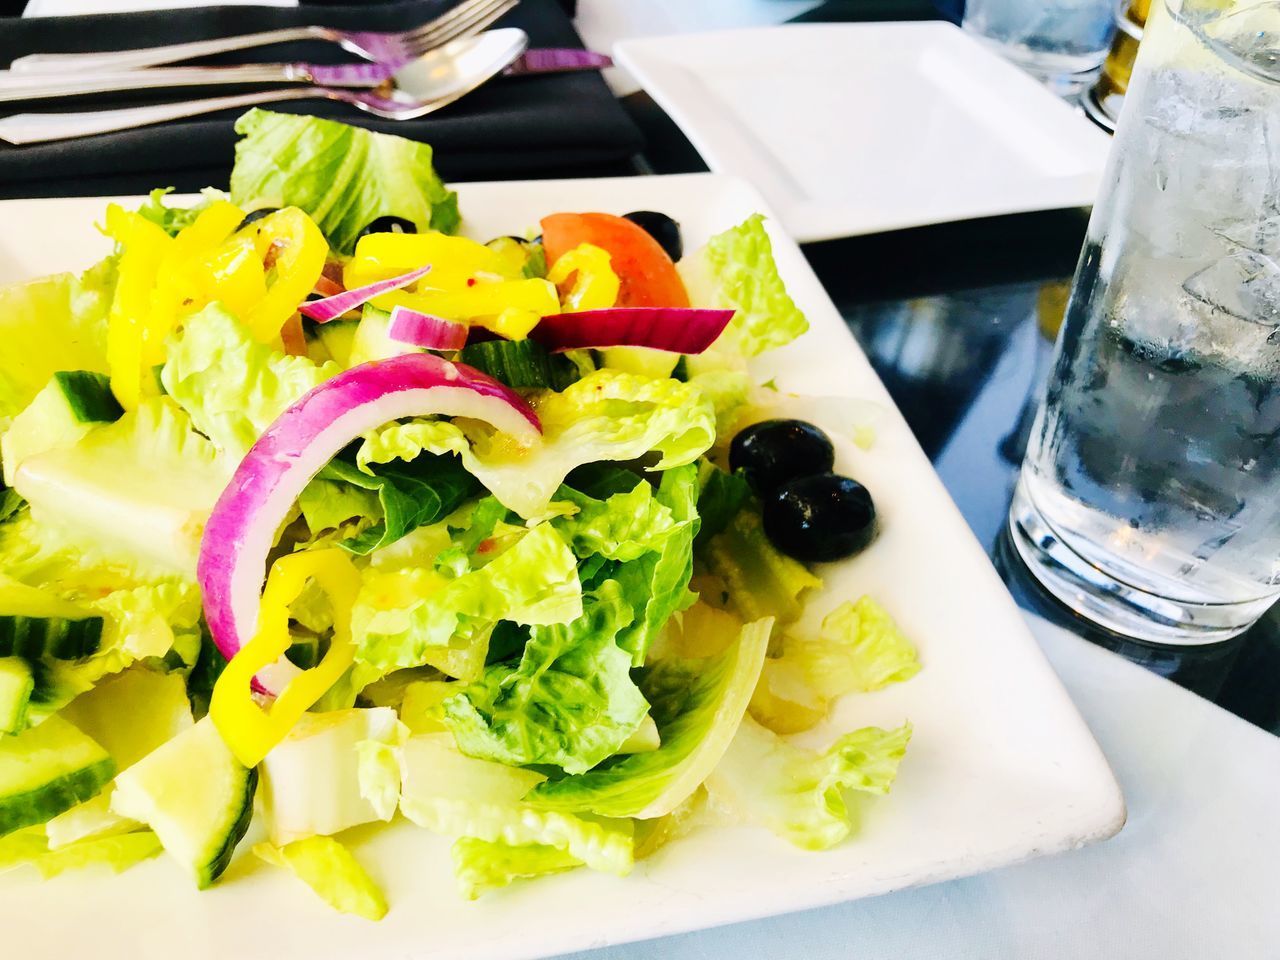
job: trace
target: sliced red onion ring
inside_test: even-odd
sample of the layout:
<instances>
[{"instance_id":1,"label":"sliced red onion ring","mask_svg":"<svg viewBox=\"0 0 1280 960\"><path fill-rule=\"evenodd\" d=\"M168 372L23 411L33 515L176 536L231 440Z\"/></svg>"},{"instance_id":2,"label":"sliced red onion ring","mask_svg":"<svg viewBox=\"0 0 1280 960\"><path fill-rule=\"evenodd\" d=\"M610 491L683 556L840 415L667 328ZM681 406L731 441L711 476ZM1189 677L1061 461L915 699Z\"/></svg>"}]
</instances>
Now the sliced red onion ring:
<instances>
[{"instance_id":1,"label":"sliced red onion ring","mask_svg":"<svg viewBox=\"0 0 1280 960\"><path fill-rule=\"evenodd\" d=\"M331 321L362 305L380 295L403 288L425 276L431 269L430 264L408 273L392 278L341 292L323 299L306 302L300 305L299 310L303 315L319 323Z\"/></svg>"},{"instance_id":2,"label":"sliced red onion ring","mask_svg":"<svg viewBox=\"0 0 1280 960\"><path fill-rule=\"evenodd\" d=\"M470 328L468 324L460 323L411 309L402 305L397 305L391 311L387 334L390 339L403 343L434 350L458 350L466 345Z\"/></svg>"},{"instance_id":3,"label":"sliced red onion ring","mask_svg":"<svg viewBox=\"0 0 1280 960\"><path fill-rule=\"evenodd\" d=\"M429 415L457 416L483 421L523 442L532 442L542 431L536 414L518 394L496 380L468 366L451 363L435 355L413 353L359 365L317 386L286 410L271 424L243 459L213 510L203 533L197 571L207 623L218 648L229 660L253 634L265 578L267 557L294 502L311 478L351 441L384 424L400 418ZM255 685L264 693L279 688L280 679L266 680L266 670Z\"/></svg>"},{"instance_id":4,"label":"sliced red onion ring","mask_svg":"<svg viewBox=\"0 0 1280 960\"><path fill-rule=\"evenodd\" d=\"M706 350L721 334L733 316L734 310L690 308L643 307L617 307L613 308L559 314L543 317L529 336L552 350L635 346L685 354L697 354Z\"/></svg>"}]
</instances>

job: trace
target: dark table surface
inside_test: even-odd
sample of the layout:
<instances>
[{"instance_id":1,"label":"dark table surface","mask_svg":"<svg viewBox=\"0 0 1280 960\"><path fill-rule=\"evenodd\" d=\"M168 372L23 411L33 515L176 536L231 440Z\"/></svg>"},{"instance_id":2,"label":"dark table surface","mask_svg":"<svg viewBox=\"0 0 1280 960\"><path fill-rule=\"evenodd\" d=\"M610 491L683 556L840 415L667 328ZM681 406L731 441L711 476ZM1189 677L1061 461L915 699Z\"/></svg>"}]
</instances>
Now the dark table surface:
<instances>
[{"instance_id":1,"label":"dark table surface","mask_svg":"<svg viewBox=\"0 0 1280 960\"><path fill-rule=\"evenodd\" d=\"M1017 603L1196 692L1280 736L1280 605L1243 636L1200 648L1160 647L1126 640L1092 627L1043 591L1025 571L1005 535L1006 514L1031 415L1047 372L1064 297L1086 231L1088 209L1072 209L970 221L806 245L806 256L897 403L977 537L988 550ZM647 173L705 172L706 165L672 121L642 92L623 101L649 142L641 163ZM809 21L836 20L918 19L938 15L929 0L836 0L800 18Z\"/></svg>"}]
</instances>

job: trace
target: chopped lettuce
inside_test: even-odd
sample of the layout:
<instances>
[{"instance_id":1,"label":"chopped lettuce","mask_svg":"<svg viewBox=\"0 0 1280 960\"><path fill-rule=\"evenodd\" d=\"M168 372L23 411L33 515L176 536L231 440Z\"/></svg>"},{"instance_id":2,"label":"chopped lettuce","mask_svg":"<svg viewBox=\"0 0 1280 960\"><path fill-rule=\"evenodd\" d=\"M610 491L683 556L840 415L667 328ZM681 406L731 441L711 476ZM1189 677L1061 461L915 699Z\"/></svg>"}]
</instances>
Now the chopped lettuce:
<instances>
[{"instance_id":1,"label":"chopped lettuce","mask_svg":"<svg viewBox=\"0 0 1280 960\"><path fill-rule=\"evenodd\" d=\"M349 850L338 841L329 836L316 836L295 841L279 847L266 843L256 844L252 852L265 862L286 868L316 893L323 901L336 910L376 921L385 916L388 908L384 895Z\"/></svg>"},{"instance_id":2,"label":"chopped lettuce","mask_svg":"<svg viewBox=\"0 0 1280 960\"><path fill-rule=\"evenodd\" d=\"M721 759L743 718L766 653L772 622L768 618L743 626L737 639L718 657L697 660L665 659L644 671L640 688L649 701L663 742L656 751L630 755L604 764L583 774L541 784L528 796L530 802L544 809L597 814L610 817L658 818L671 813L694 792Z\"/></svg>"},{"instance_id":3,"label":"chopped lettuce","mask_svg":"<svg viewBox=\"0 0 1280 960\"><path fill-rule=\"evenodd\" d=\"M262 784L272 843L285 844L314 835L329 835L365 823L388 819L385 804L376 804L366 797L366 780L361 777L361 744L371 742L393 745L400 739L400 728L394 711L389 708L365 708L307 713L283 741L271 750L261 764Z\"/></svg>"},{"instance_id":4,"label":"chopped lettuce","mask_svg":"<svg viewBox=\"0 0 1280 960\"><path fill-rule=\"evenodd\" d=\"M103 747L115 762L118 771L124 771L158 747L193 725L183 679L179 674L159 672L140 665L136 665L119 674L105 679L92 690L75 699L61 714Z\"/></svg>"},{"instance_id":5,"label":"chopped lettuce","mask_svg":"<svg viewBox=\"0 0 1280 960\"><path fill-rule=\"evenodd\" d=\"M618 645L632 654L632 666L643 665L649 647L673 614L692 605L697 597L688 588L692 576L693 542L698 530L697 499L697 468L690 464L663 472L656 496L657 502L669 509L678 525L658 550L651 551L632 561L624 563L608 574L617 580L636 612L635 620L622 631L618 639Z\"/></svg>"},{"instance_id":6,"label":"chopped lettuce","mask_svg":"<svg viewBox=\"0 0 1280 960\"><path fill-rule=\"evenodd\" d=\"M238 144L230 182L231 199L240 206L297 206L310 215L338 252L351 254L359 232L378 217L395 216L411 221L424 233L428 228L452 234L460 222L455 193L448 190L433 169L430 145L333 121L302 115L284 114L255 109L240 116L234 129L244 137Z\"/></svg>"},{"instance_id":7,"label":"chopped lettuce","mask_svg":"<svg viewBox=\"0 0 1280 960\"><path fill-rule=\"evenodd\" d=\"M146 201L137 210L140 215L163 229L168 235L173 236L192 224L212 203L225 199L225 193L210 187L201 191L201 200L190 207L174 207L165 203L166 196L172 192L174 187L152 189Z\"/></svg>"},{"instance_id":8,"label":"chopped lettuce","mask_svg":"<svg viewBox=\"0 0 1280 960\"><path fill-rule=\"evenodd\" d=\"M194 426L237 463L260 435L283 411L310 390L341 371L335 363L319 365L304 357L290 356L256 341L247 329L220 304L212 304L184 320L182 329L171 338L160 378L166 391L189 415Z\"/></svg>"},{"instance_id":9,"label":"chopped lettuce","mask_svg":"<svg viewBox=\"0 0 1280 960\"><path fill-rule=\"evenodd\" d=\"M489 666L482 680L444 703L445 721L464 754L514 765L537 764L560 766L570 773L582 773L618 751L639 726L649 706L630 676L632 657L615 642L619 631L630 623L634 614L615 581L606 581L585 597L583 616L565 625L534 626L519 663Z\"/></svg>"},{"instance_id":10,"label":"chopped lettuce","mask_svg":"<svg viewBox=\"0 0 1280 960\"><path fill-rule=\"evenodd\" d=\"M98 837L77 842L35 857L29 861L40 873L43 879L51 879L67 870L95 866L105 866L115 873L119 873L159 853L162 847L156 833L146 830L137 832Z\"/></svg>"},{"instance_id":11,"label":"chopped lettuce","mask_svg":"<svg viewBox=\"0 0 1280 960\"><path fill-rule=\"evenodd\" d=\"M476 679L484 663L489 633L500 618L528 625L566 624L582 615L582 596L573 553L549 523L535 527L494 560L476 570L450 580L431 569L415 568L385 571L375 566L368 570L352 614L352 631L357 644L357 660L385 672L429 663L461 679Z\"/></svg>"},{"instance_id":12,"label":"chopped lettuce","mask_svg":"<svg viewBox=\"0 0 1280 960\"><path fill-rule=\"evenodd\" d=\"M707 544L704 559L710 571L725 582L731 603L746 620L768 616L776 618L777 622L784 625L797 619L802 611L800 596L804 591L822 586L821 581L799 562L780 553L767 538L758 513L746 508L738 512L727 528Z\"/></svg>"},{"instance_id":13,"label":"chopped lettuce","mask_svg":"<svg viewBox=\"0 0 1280 960\"><path fill-rule=\"evenodd\" d=\"M745 479L738 475L726 472L705 459L699 466L699 491L697 503L697 512L701 520L694 546L700 548L725 529L750 498L750 489Z\"/></svg>"},{"instance_id":14,"label":"chopped lettuce","mask_svg":"<svg viewBox=\"0 0 1280 960\"><path fill-rule=\"evenodd\" d=\"M807 321L787 292L775 262L763 215L754 214L742 223L711 238L703 249L681 263L681 273L693 301L704 306L735 309L730 328L732 344L746 356L751 357L789 342L808 330ZM713 350L724 345L717 343Z\"/></svg>"},{"instance_id":15,"label":"chopped lettuce","mask_svg":"<svg viewBox=\"0 0 1280 960\"><path fill-rule=\"evenodd\" d=\"M915 648L882 607L866 595L855 602L844 602L825 617L817 637L784 635L781 657L767 661L750 708L753 718L778 733L795 733L813 726L827 715L831 701L848 693L873 691L911 678L921 669Z\"/></svg>"},{"instance_id":16,"label":"chopped lettuce","mask_svg":"<svg viewBox=\"0 0 1280 960\"><path fill-rule=\"evenodd\" d=\"M650 470L666 470L695 461L715 440L714 411L696 388L674 380L659 380L608 370L592 372L560 393L545 391L532 398L543 426L542 438L531 448L511 448L505 438L489 433L467 433L458 425L440 421L416 421L384 427L367 438L356 459L361 466L396 459L410 460L420 452L459 453L467 469L501 502L527 519L541 517L569 472L580 465L601 461L630 461L656 450L661 456Z\"/></svg>"},{"instance_id":17,"label":"chopped lettuce","mask_svg":"<svg viewBox=\"0 0 1280 960\"><path fill-rule=\"evenodd\" d=\"M748 821L762 825L803 849L828 849L848 837L855 827L854 811L849 809L843 790L853 790L879 796L889 792L912 732L909 723L891 731L870 726L842 736L823 754L795 746L748 717L744 719L726 753L705 784L712 798Z\"/></svg>"},{"instance_id":18,"label":"chopped lettuce","mask_svg":"<svg viewBox=\"0 0 1280 960\"><path fill-rule=\"evenodd\" d=\"M394 816L400 800L400 774L398 746L385 740L370 739L357 742L356 747L358 762L358 783L360 796L367 801L379 820L390 821ZM403 730L397 730L397 742L402 738Z\"/></svg>"},{"instance_id":19,"label":"chopped lettuce","mask_svg":"<svg viewBox=\"0 0 1280 960\"><path fill-rule=\"evenodd\" d=\"M95 427L76 443L25 459L15 473L14 488L29 502L32 516L42 524L62 529L80 547L91 546L117 561L194 580L201 533L206 520L233 467L208 440L196 433L188 416L166 396L145 401L116 422ZM145 472L146 482L139 483L139 470Z\"/></svg>"},{"instance_id":20,"label":"chopped lettuce","mask_svg":"<svg viewBox=\"0 0 1280 960\"><path fill-rule=\"evenodd\" d=\"M633 833L630 821L586 819L557 811L541 810L521 802L521 798L545 778L536 772L463 756L448 733L410 737L403 748L401 813L419 826L448 836L465 837L513 846L541 845L563 850L589 868L621 876L628 874L633 864Z\"/></svg>"},{"instance_id":21,"label":"chopped lettuce","mask_svg":"<svg viewBox=\"0 0 1280 960\"><path fill-rule=\"evenodd\" d=\"M114 289L115 263L109 258L79 276L64 274L0 289L0 341L4 346L0 354L0 433L4 432L12 418L25 408L58 370L86 370L106 373L106 316Z\"/></svg>"},{"instance_id":22,"label":"chopped lettuce","mask_svg":"<svg viewBox=\"0 0 1280 960\"><path fill-rule=\"evenodd\" d=\"M478 490L479 484L455 456L423 454L408 462L395 461L362 470L340 459L335 459L322 470L319 476L327 480L335 480L347 487L376 493L380 518L354 536L341 541L339 545L355 554L364 555L393 543L420 526L431 524L451 513Z\"/></svg>"},{"instance_id":23,"label":"chopped lettuce","mask_svg":"<svg viewBox=\"0 0 1280 960\"><path fill-rule=\"evenodd\" d=\"M553 521L555 525L578 556L585 558L597 553L611 560L632 561L651 551L661 551L669 537L682 526L687 526L692 520L677 521L670 510L655 497L653 485L635 476L635 485L629 492L614 494L603 501L580 494L568 487L562 487L556 496L557 501L567 501L577 507L576 514Z\"/></svg>"},{"instance_id":24,"label":"chopped lettuce","mask_svg":"<svg viewBox=\"0 0 1280 960\"><path fill-rule=\"evenodd\" d=\"M463 836L453 843L452 852L458 883L463 896L473 901L486 892L506 887L516 880L533 878L566 871L581 866L581 861L565 850L543 844L513 845L501 842L492 842Z\"/></svg>"}]
</instances>

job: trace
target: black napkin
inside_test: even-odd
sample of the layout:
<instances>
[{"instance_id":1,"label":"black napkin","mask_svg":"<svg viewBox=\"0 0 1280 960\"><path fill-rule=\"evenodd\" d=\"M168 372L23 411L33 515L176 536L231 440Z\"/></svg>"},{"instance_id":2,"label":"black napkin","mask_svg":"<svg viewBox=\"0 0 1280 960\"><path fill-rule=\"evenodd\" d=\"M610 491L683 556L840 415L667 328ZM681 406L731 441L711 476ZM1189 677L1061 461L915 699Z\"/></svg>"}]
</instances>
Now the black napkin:
<instances>
[{"instance_id":1,"label":"black napkin","mask_svg":"<svg viewBox=\"0 0 1280 960\"><path fill-rule=\"evenodd\" d=\"M456 103L417 121L388 121L369 117L350 107L318 100L287 102L265 108L329 117L433 144L438 172L448 181L617 172L642 146L641 135L597 73L585 73L497 78ZM155 186L173 186L183 191L226 184L233 157L235 110L196 118L76 140L21 146L0 145L0 198L138 193ZM446 11L457 0L409 0L366 6L226 7L6 21L0 31L0 67L27 53L97 51L179 42L312 23L349 29L396 30L412 27ZM525 0L495 26L519 26L529 34L531 47L583 47L558 0ZM94 109L229 93L207 88L111 98L103 96L4 105L11 112ZM334 44L309 42L259 48L202 62L297 61L336 63L353 59Z\"/></svg>"}]
</instances>

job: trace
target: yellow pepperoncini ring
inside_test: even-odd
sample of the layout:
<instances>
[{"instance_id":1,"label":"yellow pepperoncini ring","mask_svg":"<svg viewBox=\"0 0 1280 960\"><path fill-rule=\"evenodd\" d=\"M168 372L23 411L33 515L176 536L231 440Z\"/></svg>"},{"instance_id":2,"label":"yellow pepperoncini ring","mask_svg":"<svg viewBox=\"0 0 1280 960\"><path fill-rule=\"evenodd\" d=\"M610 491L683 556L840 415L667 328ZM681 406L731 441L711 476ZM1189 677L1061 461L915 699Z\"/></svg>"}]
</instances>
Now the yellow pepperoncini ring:
<instances>
[{"instance_id":1,"label":"yellow pepperoncini ring","mask_svg":"<svg viewBox=\"0 0 1280 960\"><path fill-rule=\"evenodd\" d=\"M547 279L557 286L566 282L572 274L577 273L572 289L562 298L562 308L566 313L609 308L615 305L620 289L619 279L612 269L610 253L599 247L588 243L583 243L561 255L550 269Z\"/></svg>"},{"instance_id":2,"label":"yellow pepperoncini ring","mask_svg":"<svg viewBox=\"0 0 1280 960\"><path fill-rule=\"evenodd\" d=\"M259 342L271 343L279 340L281 328L313 289L323 270L328 252L328 244L316 224L302 211L295 207L286 207L264 217L255 224L252 235L259 260L269 264L267 272L270 279L265 294L241 318Z\"/></svg>"},{"instance_id":3,"label":"yellow pepperoncini ring","mask_svg":"<svg viewBox=\"0 0 1280 960\"><path fill-rule=\"evenodd\" d=\"M417 286L444 290L462 290L484 279L517 279L523 275L519 272L511 273L509 261L482 244L470 239L431 232L422 234L371 234L359 239L352 259L344 269L344 285L350 289L399 276L428 264L433 268ZM388 310L397 304L381 297L370 301L378 308Z\"/></svg>"},{"instance_id":4,"label":"yellow pepperoncini ring","mask_svg":"<svg viewBox=\"0 0 1280 960\"><path fill-rule=\"evenodd\" d=\"M355 654L350 628L351 611L360 587L360 574L346 553L337 547L285 555L273 564L260 605L256 634L232 657L213 688L209 715L230 750L244 766L254 767L286 736L296 723L351 666ZM262 669L279 661L291 644L288 604L299 596L311 578L327 593L333 612L334 628L328 651L319 664L293 677L268 708L259 707L250 694L251 679Z\"/></svg>"},{"instance_id":5,"label":"yellow pepperoncini ring","mask_svg":"<svg viewBox=\"0 0 1280 960\"><path fill-rule=\"evenodd\" d=\"M107 357L112 389L124 409L135 409L143 393L143 351L144 333L150 314L152 295L160 268L173 241L161 227L137 213L112 204L107 209L104 231L123 250L119 262L117 283L108 316Z\"/></svg>"}]
</instances>

